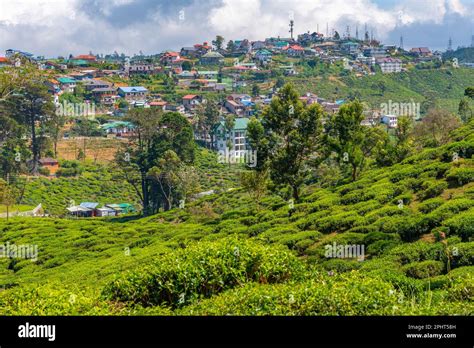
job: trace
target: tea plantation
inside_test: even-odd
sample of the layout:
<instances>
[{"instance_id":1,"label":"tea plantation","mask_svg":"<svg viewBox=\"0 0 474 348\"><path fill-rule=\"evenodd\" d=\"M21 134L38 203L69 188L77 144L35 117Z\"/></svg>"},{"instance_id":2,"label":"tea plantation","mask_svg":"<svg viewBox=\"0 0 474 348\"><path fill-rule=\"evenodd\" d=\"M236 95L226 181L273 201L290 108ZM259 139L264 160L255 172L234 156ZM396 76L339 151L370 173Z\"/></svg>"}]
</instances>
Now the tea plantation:
<instances>
[{"instance_id":1,"label":"tea plantation","mask_svg":"<svg viewBox=\"0 0 474 348\"><path fill-rule=\"evenodd\" d=\"M439 148L425 150L392 167L365 170L357 181L329 188L310 185L305 188L301 201L293 206L279 196L267 193L259 205L241 188L205 197L188 204L184 209L176 209L145 218L135 217L101 219L17 218L0 220L0 244L38 245L37 261L0 257L0 314L5 315L471 315L474 310L474 121L454 132L454 141ZM332 258L326 256L326 245L363 245L365 252L364 259Z\"/></svg>"}]
</instances>

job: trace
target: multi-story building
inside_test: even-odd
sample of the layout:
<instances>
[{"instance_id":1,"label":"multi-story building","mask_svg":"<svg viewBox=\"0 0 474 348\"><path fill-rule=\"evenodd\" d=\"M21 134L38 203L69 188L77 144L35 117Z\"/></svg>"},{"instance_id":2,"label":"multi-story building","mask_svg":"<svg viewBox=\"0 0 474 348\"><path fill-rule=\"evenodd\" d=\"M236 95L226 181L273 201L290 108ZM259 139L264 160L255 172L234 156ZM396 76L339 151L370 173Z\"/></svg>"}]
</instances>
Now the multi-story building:
<instances>
[{"instance_id":1,"label":"multi-story building","mask_svg":"<svg viewBox=\"0 0 474 348\"><path fill-rule=\"evenodd\" d=\"M236 118L233 129L229 131L226 129L224 120L222 121L215 126L214 133L216 141L217 150L220 151L230 150L235 158L238 159L245 157L250 147L249 147L246 135L247 127L249 120L250 119L242 117L240 118ZM228 149L228 145L229 141L233 148Z\"/></svg>"},{"instance_id":2,"label":"multi-story building","mask_svg":"<svg viewBox=\"0 0 474 348\"><path fill-rule=\"evenodd\" d=\"M388 73L401 72L402 70L403 65L401 60L396 58L380 58L382 59L377 59L377 64L380 66L383 73Z\"/></svg>"}]
</instances>

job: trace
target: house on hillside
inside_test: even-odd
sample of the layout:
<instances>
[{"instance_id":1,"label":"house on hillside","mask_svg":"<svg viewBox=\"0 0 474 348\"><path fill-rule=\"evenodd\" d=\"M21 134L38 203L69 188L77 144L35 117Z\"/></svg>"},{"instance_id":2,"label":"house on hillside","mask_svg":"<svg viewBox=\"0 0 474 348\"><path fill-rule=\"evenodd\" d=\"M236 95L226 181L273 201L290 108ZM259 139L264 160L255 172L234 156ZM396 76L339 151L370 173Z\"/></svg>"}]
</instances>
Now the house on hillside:
<instances>
[{"instance_id":1,"label":"house on hillside","mask_svg":"<svg viewBox=\"0 0 474 348\"><path fill-rule=\"evenodd\" d=\"M202 56L200 59L200 63L203 65L216 65L220 64L224 62L224 56L219 53L214 51L210 51Z\"/></svg>"},{"instance_id":2,"label":"house on hillside","mask_svg":"<svg viewBox=\"0 0 474 348\"><path fill-rule=\"evenodd\" d=\"M149 64L141 63L143 64L138 63L134 63L129 66L127 71L129 75L150 75L154 73L155 73L155 68L153 64Z\"/></svg>"},{"instance_id":3,"label":"house on hillside","mask_svg":"<svg viewBox=\"0 0 474 348\"><path fill-rule=\"evenodd\" d=\"M180 54L177 52L168 51L163 54L160 59L160 62L165 65L171 65L181 60Z\"/></svg>"},{"instance_id":4,"label":"house on hillside","mask_svg":"<svg viewBox=\"0 0 474 348\"><path fill-rule=\"evenodd\" d=\"M403 67L401 59L388 57L389 58L381 58L376 60L376 62L380 67L382 71L382 73L397 73L402 71L402 67Z\"/></svg>"},{"instance_id":5,"label":"house on hillside","mask_svg":"<svg viewBox=\"0 0 474 348\"><path fill-rule=\"evenodd\" d=\"M430 57L433 55L430 49L426 47L415 47L410 50L410 54L417 57Z\"/></svg>"},{"instance_id":6,"label":"house on hillside","mask_svg":"<svg viewBox=\"0 0 474 348\"><path fill-rule=\"evenodd\" d=\"M153 101L149 103L150 108L162 109L160 110L164 111L166 110L166 105L169 104L165 101Z\"/></svg>"},{"instance_id":7,"label":"house on hillside","mask_svg":"<svg viewBox=\"0 0 474 348\"><path fill-rule=\"evenodd\" d=\"M0 67L1 67L9 65L9 61L8 58L4 57L0 57Z\"/></svg>"},{"instance_id":8,"label":"house on hillside","mask_svg":"<svg viewBox=\"0 0 474 348\"><path fill-rule=\"evenodd\" d=\"M389 127L387 128L397 128L398 124L398 117L395 115L382 115L381 119L381 123L385 124Z\"/></svg>"},{"instance_id":9,"label":"house on hillside","mask_svg":"<svg viewBox=\"0 0 474 348\"><path fill-rule=\"evenodd\" d=\"M56 159L50 158L43 158L39 160L40 167L43 168L48 169L50 174L51 175L55 175L56 173L59 169L59 163Z\"/></svg>"},{"instance_id":10,"label":"house on hillside","mask_svg":"<svg viewBox=\"0 0 474 348\"><path fill-rule=\"evenodd\" d=\"M66 93L74 93L74 91L77 85L77 81L76 80L69 77L61 77L56 80L59 82L59 86L62 91Z\"/></svg>"},{"instance_id":11,"label":"house on hillside","mask_svg":"<svg viewBox=\"0 0 474 348\"><path fill-rule=\"evenodd\" d=\"M284 48L281 50L284 52L289 56L294 57L298 57L303 56L305 52L304 48L299 45L295 44L293 45L291 45Z\"/></svg>"},{"instance_id":12,"label":"house on hillside","mask_svg":"<svg viewBox=\"0 0 474 348\"><path fill-rule=\"evenodd\" d=\"M194 109L197 105L201 104L203 101L202 97L197 95L185 95L182 99L183 106L184 106L186 110L190 110Z\"/></svg>"},{"instance_id":13,"label":"house on hillside","mask_svg":"<svg viewBox=\"0 0 474 348\"><path fill-rule=\"evenodd\" d=\"M387 56L387 50L382 47L370 47L363 50L363 52L364 56L369 57L373 57L377 59L378 58L382 58Z\"/></svg>"},{"instance_id":14,"label":"house on hillside","mask_svg":"<svg viewBox=\"0 0 474 348\"><path fill-rule=\"evenodd\" d=\"M149 92L145 87L140 86L136 86L134 87L119 87L118 92L118 94L128 102L134 102L141 101L139 102L145 101L147 96Z\"/></svg>"},{"instance_id":15,"label":"house on hillside","mask_svg":"<svg viewBox=\"0 0 474 348\"><path fill-rule=\"evenodd\" d=\"M258 50L255 54L255 59L257 59L260 63L265 64L271 63L272 59L272 52L266 49L260 49L262 50Z\"/></svg>"},{"instance_id":16,"label":"house on hillside","mask_svg":"<svg viewBox=\"0 0 474 348\"><path fill-rule=\"evenodd\" d=\"M96 209L99 204L99 203L88 202L84 202L80 204L81 205L68 207L67 209L71 215L78 217L92 217L96 216Z\"/></svg>"},{"instance_id":17,"label":"house on hillside","mask_svg":"<svg viewBox=\"0 0 474 348\"><path fill-rule=\"evenodd\" d=\"M102 81L103 80L93 79L84 79L82 82L83 85L86 91L90 92L91 91L94 89L99 88L108 88L112 85L108 82Z\"/></svg>"},{"instance_id":18,"label":"house on hillside","mask_svg":"<svg viewBox=\"0 0 474 348\"><path fill-rule=\"evenodd\" d=\"M97 62L97 57L93 55L80 55L73 58L75 60L83 60L89 62L87 63L92 63Z\"/></svg>"},{"instance_id":19,"label":"house on hillside","mask_svg":"<svg viewBox=\"0 0 474 348\"><path fill-rule=\"evenodd\" d=\"M111 134L119 137L123 137L130 136L133 132L134 127L132 123L131 122L123 121L112 121L101 125L100 128L104 130L106 134Z\"/></svg>"}]
</instances>

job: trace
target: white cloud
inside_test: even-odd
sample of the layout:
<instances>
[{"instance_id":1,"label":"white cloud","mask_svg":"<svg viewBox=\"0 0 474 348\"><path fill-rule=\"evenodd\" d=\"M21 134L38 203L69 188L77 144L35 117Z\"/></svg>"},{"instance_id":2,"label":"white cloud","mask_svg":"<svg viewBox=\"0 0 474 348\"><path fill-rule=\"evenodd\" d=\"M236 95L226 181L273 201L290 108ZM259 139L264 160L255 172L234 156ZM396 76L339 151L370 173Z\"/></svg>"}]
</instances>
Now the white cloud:
<instances>
[{"instance_id":1,"label":"white cloud","mask_svg":"<svg viewBox=\"0 0 474 348\"><path fill-rule=\"evenodd\" d=\"M288 28L290 12L294 15L296 33L315 31L319 23L319 31L325 33L327 22L331 31L333 27L342 34L349 24L354 36L356 23L359 27L359 35L363 36L363 29L365 22L373 29L378 38L384 40L399 24L404 26L427 23L442 24L447 15L455 14L468 19L472 17L473 6L464 0L400 0L391 8L377 6L378 0L353 0L349 3L345 0L224 0L206 13L202 0L195 0L184 6L185 20L180 22L177 11L165 16L162 7L169 5L166 1L161 2L148 2L148 6L154 3L154 8L147 8L142 0L101 0L94 2L96 13L86 13L83 7L85 0L0 0L0 49L13 48L28 50L38 54L52 55L73 53L118 51L128 53L134 53L140 50L150 53L191 44L200 41L209 41L219 33L227 39L262 39L269 36L289 37ZM116 10L121 9L130 4L143 7L143 16L140 20L124 26L114 15Z\"/></svg>"}]
</instances>

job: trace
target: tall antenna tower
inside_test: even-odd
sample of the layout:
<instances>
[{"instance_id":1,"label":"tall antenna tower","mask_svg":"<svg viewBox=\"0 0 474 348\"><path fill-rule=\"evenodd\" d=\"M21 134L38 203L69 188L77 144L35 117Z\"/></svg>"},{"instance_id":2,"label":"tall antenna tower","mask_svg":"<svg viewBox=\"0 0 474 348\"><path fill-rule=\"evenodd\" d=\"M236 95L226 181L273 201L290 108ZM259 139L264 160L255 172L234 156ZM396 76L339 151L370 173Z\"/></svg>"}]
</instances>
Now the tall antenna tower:
<instances>
[{"instance_id":1,"label":"tall antenna tower","mask_svg":"<svg viewBox=\"0 0 474 348\"><path fill-rule=\"evenodd\" d=\"M448 43L448 51L452 51L453 50L452 47L452 39L450 36Z\"/></svg>"},{"instance_id":2,"label":"tall antenna tower","mask_svg":"<svg viewBox=\"0 0 474 348\"><path fill-rule=\"evenodd\" d=\"M327 21L326 30L326 37L329 37L329 25Z\"/></svg>"},{"instance_id":3,"label":"tall antenna tower","mask_svg":"<svg viewBox=\"0 0 474 348\"><path fill-rule=\"evenodd\" d=\"M291 35L291 39L293 40L293 36L294 24L294 20L290 20L290 24L289 25L290 29L289 31Z\"/></svg>"},{"instance_id":4,"label":"tall antenna tower","mask_svg":"<svg viewBox=\"0 0 474 348\"><path fill-rule=\"evenodd\" d=\"M471 40L471 47L474 48L474 35L472 35Z\"/></svg>"},{"instance_id":5,"label":"tall antenna tower","mask_svg":"<svg viewBox=\"0 0 474 348\"><path fill-rule=\"evenodd\" d=\"M348 40L351 36L350 31L350 26L348 25L347 24L346 31L345 35Z\"/></svg>"},{"instance_id":6,"label":"tall antenna tower","mask_svg":"<svg viewBox=\"0 0 474 348\"><path fill-rule=\"evenodd\" d=\"M400 46L399 46L401 50L404 50L404 39L402 34L400 37Z\"/></svg>"},{"instance_id":7,"label":"tall antenna tower","mask_svg":"<svg viewBox=\"0 0 474 348\"><path fill-rule=\"evenodd\" d=\"M359 40L359 39L358 24L357 26L356 24L356 39Z\"/></svg>"}]
</instances>

